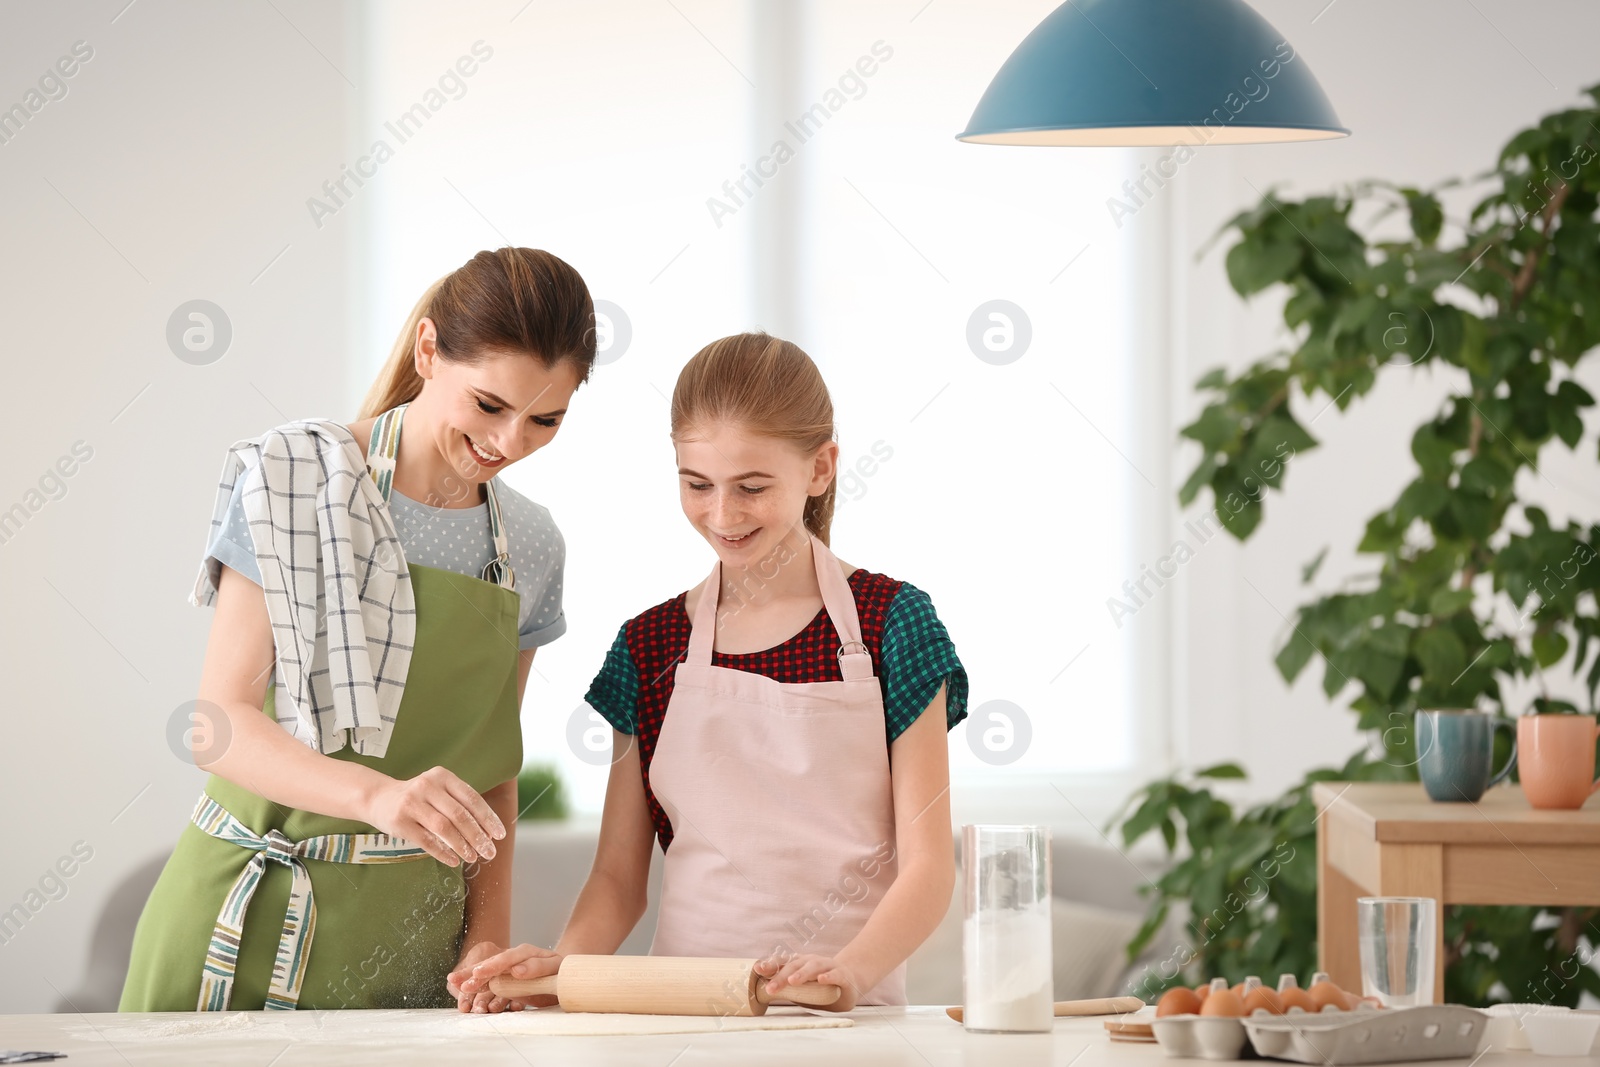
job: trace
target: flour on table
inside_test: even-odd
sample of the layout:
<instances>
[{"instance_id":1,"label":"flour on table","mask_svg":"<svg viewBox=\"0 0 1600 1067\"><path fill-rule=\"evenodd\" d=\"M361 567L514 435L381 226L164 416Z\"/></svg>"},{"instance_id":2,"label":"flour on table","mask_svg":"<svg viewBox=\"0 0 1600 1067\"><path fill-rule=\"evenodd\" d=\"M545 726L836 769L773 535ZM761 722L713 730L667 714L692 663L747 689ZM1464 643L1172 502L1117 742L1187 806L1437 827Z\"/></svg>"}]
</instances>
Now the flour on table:
<instances>
[{"instance_id":1,"label":"flour on table","mask_svg":"<svg viewBox=\"0 0 1600 1067\"><path fill-rule=\"evenodd\" d=\"M165 1013L111 1015L93 1025L67 1027L68 1034L82 1041L111 1043L239 1041L266 1042L313 1042L353 1038L371 1041L460 1040L463 1014L453 1009L396 1009L392 1010L332 1010Z\"/></svg>"},{"instance_id":2,"label":"flour on table","mask_svg":"<svg viewBox=\"0 0 1600 1067\"><path fill-rule=\"evenodd\" d=\"M148 1042L218 1043L246 1041L253 1043L334 1043L353 1040L373 1045L454 1042L477 1036L493 1039L523 1035L568 1036L690 1033L839 1028L854 1025L848 1017L814 1014L799 1008L773 1008L763 1017L702 1017L564 1012L554 1007L493 1015L464 1013L446 1009L333 1010L288 1012L248 1011L217 1013L175 1013L107 1015L97 1024L65 1027L65 1032L76 1040L114 1044Z\"/></svg>"}]
</instances>

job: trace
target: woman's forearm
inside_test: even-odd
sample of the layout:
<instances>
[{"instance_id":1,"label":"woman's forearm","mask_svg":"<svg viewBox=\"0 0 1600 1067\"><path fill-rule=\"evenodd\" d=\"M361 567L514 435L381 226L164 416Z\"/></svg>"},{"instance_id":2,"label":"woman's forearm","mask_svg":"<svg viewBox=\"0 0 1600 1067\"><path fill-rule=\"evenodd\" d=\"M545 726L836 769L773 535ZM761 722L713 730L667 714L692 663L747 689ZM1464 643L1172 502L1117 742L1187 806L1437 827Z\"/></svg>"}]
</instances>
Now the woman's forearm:
<instances>
[{"instance_id":1,"label":"woman's forearm","mask_svg":"<svg viewBox=\"0 0 1600 1067\"><path fill-rule=\"evenodd\" d=\"M261 587L229 566L220 567L215 610L197 693L194 754L196 765L283 806L367 823L371 796L389 778L362 765L322 755L295 738L263 711L267 688L273 684L274 639Z\"/></svg>"},{"instance_id":2,"label":"woman's forearm","mask_svg":"<svg viewBox=\"0 0 1600 1067\"><path fill-rule=\"evenodd\" d=\"M464 947L469 948L478 942L487 941L501 947L509 943L513 861L517 804L517 782L513 779L482 794L509 832L499 843L494 858L479 861L468 867Z\"/></svg>"},{"instance_id":3,"label":"woman's forearm","mask_svg":"<svg viewBox=\"0 0 1600 1067\"><path fill-rule=\"evenodd\" d=\"M370 822L371 798L391 778L363 765L319 754L264 715L261 707L239 702L220 703L203 699L198 704L222 716L218 722L207 724L211 733L211 750L196 753L196 765L285 807L361 822Z\"/></svg>"}]
</instances>

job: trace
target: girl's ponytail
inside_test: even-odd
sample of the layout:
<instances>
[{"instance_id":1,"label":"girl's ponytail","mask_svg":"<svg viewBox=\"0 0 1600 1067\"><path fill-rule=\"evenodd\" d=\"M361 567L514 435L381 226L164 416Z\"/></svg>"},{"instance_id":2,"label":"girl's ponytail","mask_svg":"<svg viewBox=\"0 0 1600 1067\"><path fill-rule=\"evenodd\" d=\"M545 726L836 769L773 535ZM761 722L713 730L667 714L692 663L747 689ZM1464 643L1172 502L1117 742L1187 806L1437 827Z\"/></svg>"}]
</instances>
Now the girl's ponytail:
<instances>
[{"instance_id":1,"label":"girl's ponytail","mask_svg":"<svg viewBox=\"0 0 1600 1067\"><path fill-rule=\"evenodd\" d=\"M816 537L825 545L830 545L829 537L836 495L837 476L821 495L808 498L803 512L804 523L809 532Z\"/></svg>"}]
</instances>

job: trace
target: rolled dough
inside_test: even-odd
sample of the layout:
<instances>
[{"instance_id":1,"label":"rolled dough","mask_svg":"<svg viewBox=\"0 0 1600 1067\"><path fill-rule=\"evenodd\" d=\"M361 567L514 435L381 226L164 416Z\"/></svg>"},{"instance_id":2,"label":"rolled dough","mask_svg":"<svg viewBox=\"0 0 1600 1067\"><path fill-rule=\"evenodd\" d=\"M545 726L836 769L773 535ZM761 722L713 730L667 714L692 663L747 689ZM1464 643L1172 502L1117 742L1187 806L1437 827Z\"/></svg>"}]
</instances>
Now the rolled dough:
<instances>
[{"instance_id":1,"label":"rolled dough","mask_svg":"<svg viewBox=\"0 0 1600 1067\"><path fill-rule=\"evenodd\" d=\"M566 1013L557 1008L541 1008L490 1015L467 1015L460 1021L465 1030L506 1035L573 1036L638 1035L838 1028L853 1027L853 1021L843 1016L813 1014L799 1008L773 1009L759 1017L654 1015L617 1013Z\"/></svg>"}]
</instances>

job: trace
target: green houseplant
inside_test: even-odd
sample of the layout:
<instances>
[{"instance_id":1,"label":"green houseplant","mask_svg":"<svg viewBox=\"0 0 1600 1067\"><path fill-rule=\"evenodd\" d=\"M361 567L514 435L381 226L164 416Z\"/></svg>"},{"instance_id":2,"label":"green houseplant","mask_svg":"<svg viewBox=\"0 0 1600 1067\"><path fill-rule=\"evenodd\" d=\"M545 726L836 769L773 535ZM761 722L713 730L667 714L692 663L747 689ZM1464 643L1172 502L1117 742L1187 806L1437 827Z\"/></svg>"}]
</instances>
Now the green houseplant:
<instances>
[{"instance_id":1,"label":"green houseplant","mask_svg":"<svg viewBox=\"0 0 1600 1067\"><path fill-rule=\"evenodd\" d=\"M1377 572L1298 606L1274 663L1287 683L1318 659L1327 698L1345 698L1373 742L1338 768L1317 769L1280 798L1239 810L1215 789L1218 780L1245 776L1240 766L1225 764L1149 783L1113 821L1129 845L1151 832L1187 855L1154 884L1146 922L1129 946L1130 959L1145 949L1180 902L1191 909L1190 929L1138 991L1149 996L1181 980L1295 973L1303 984L1316 964L1314 781L1416 779L1412 712L1429 707L1478 707L1501 714L1577 712L1579 704L1552 695L1548 683L1558 672L1577 681L1592 714L1600 678L1599 523L1553 525L1545 511L1518 496L1518 480L1545 479L1536 462L1546 445L1579 450L1591 396L1573 376L1600 344L1600 105L1550 114L1514 136L1479 182L1487 189L1447 242L1445 210L1436 192L1369 181L1337 194L1295 201L1266 196L1222 227L1239 238L1225 256L1229 283L1244 298L1282 284L1293 347L1262 359L1234 377L1215 369L1196 383L1208 402L1181 434L1199 444L1202 456L1178 495L1186 506L1209 486L1221 525L1242 542L1259 526L1267 490L1279 489L1294 456L1318 444L1291 410L1291 398L1344 409L1402 366L1443 365L1458 387L1410 438L1415 474L1391 505L1372 516L1356 550L1377 562ZM1600 946L1600 908L1450 907L1445 913L1446 997L1464 1005L1503 1000L1575 1004L1584 990L1600 994L1600 979L1580 938ZM1350 222L1356 208L1402 213L1409 232L1393 239L1368 238ZM1506 707L1503 683L1536 682L1539 692L1526 707ZM1326 547L1303 568L1303 582L1313 583Z\"/></svg>"},{"instance_id":2,"label":"green houseplant","mask_svg":"<svg viewBox=\"0 0 1600 1067\"><path fill-rule=\"evenodd\" d=\"M564 785L559 770L552 764L531 764L523 768L517 777L518 809L518 821L565 819L570 812Z\"/></svg>"}]
</instances>

